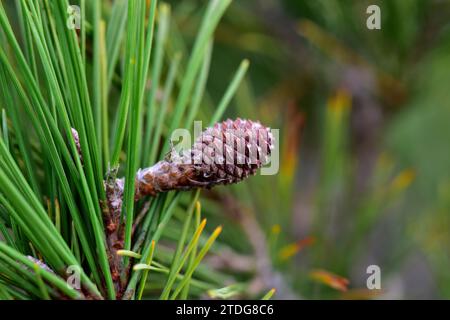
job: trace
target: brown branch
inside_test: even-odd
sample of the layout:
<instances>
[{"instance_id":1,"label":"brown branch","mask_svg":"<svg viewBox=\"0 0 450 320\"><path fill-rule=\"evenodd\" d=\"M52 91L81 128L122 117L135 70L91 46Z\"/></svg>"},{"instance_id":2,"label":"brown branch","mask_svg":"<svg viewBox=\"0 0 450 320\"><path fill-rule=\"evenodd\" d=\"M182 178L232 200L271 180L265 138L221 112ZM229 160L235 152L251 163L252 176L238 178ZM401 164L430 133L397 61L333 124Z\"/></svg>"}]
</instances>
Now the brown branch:
<instances>
[{"instance_id":1,"label":"brown branch","mask_svg":"<svg viewBox=\"0 0 450 320\"><path fill-rule=\"evenodd\" d=\"M256 294L266 289L276 288L278 293L277 297L281 299L301 299L298 295L292 291L290 287L285 281L282 275L273 268L267 244L266 237L257 220L253 211L248 208L243 207L235 198L228 194L220 196L219 200L233 213L233 217L240 224L250 243L253 249L253 258L256 275L249 286L251 293ZM249 265L241 264L238 267L249 267ZM241 257L240 261L244 262L249 260Z\"/></svg>"}]
</instances>

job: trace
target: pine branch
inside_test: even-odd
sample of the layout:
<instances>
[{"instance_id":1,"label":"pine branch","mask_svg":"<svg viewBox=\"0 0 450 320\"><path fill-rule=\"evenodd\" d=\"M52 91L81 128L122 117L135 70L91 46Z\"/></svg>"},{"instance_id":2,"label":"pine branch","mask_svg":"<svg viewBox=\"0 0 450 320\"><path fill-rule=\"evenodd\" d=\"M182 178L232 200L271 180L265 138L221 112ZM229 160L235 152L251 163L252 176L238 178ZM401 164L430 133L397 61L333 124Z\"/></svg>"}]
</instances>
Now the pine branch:
<instances>
[{"instance_id":1,"label":"pine branch","mask_svg":"<svg viewBox=\"0 0 450 320\"><path fill-rule=\"evenodd\" d=\"M146 196L155 196L160 193L176 190L190 190L198 188L210 188L217 185L224 185L237 183L256 173L259 168L268 163L274 141L270 129L257 122L239 119L224 121L206 129L196 140L191 149L178 154L173 148L169 156L165 159L148 168L138 170L135 179L135 202ZM116 252L124 248L124 223L121 219L125 182L125 178L116 178L118 168L113 168L108 173L104 183L107 201L104 211L104 219L111 272L118 298L122 297L130 270L124 270L123 260ZM78 147L76 130L72 129L73 137ZM126 274L125 279L119 275Z\"/></svg>"}]
</instances>

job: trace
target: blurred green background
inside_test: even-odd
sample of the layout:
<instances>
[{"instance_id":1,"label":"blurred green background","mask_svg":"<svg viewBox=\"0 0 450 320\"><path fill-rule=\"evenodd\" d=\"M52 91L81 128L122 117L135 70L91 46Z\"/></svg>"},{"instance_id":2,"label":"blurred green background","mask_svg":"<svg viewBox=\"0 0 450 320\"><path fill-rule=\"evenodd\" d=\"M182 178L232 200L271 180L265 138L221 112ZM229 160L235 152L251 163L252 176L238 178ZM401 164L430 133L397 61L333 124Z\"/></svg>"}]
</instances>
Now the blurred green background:
<instances>
[{"instance_id":1,"label":"blurred green background","mask_svg":"<svg viewBox=\"0 0 450 320\"><path fill-rule=\"evenodd\" d=\"M233 188L219 188L203 195L202 205L210 220L225 224L221 241L227 246L215 248L217 255L209 256L208 263L250 284L250 293L276 287L276 298L450 298L450 95L450 1L444 0L352 0L243 0L233 2L216 33L206 97L202 103L202 111L207 119L223 93L223 84L230 79L242 59L248 58L252 64L226 116L257 119L269 126L280 129L280 172L274 176L259 176ZM178 34L183 41L170 40L169 47L191 46L203 12L205 1L170 1ZM368 30L366 8L374 3L381 8L381 30ZM378 265L381 270L381 290L368 290L366 285L368 265ZM239 291L235 285L226 292Z\"/></svg>"}]
</instances>

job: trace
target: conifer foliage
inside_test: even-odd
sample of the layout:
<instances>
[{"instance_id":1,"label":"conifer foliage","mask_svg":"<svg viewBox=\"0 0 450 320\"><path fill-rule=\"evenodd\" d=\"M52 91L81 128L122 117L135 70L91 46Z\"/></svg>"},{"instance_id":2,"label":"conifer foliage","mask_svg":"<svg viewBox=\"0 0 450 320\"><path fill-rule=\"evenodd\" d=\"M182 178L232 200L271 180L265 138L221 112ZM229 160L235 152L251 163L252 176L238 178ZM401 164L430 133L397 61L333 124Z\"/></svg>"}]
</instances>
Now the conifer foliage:
<instances>
[{"instance_id":1,"label":"conifer foliage","mask_svg":"<svg viewBox=\"0 0 450 320\"><path fill-rule=\"evenodd\" d=\"M148 292L148 283L153 287L152 296L164 299L189 298L223 286L224 276L212 270L195 272L222 230L221 226L206 228L201 216L198 188L238 182L252 174L267 161L274 143L269 129L251 120L229 120L206 129L188 153L194 157L187 162L187 154L163 159L173 129L191 127L198 115L209 70L214 32L231 0L208 0L191 52L170 45L174 25L169 5L158 1L118 0L111 2L79 0L79 6L71 6L67 0L20 0L0 2L0 107L1 111L0 158L0 299L142 299ZM243 149L225 143L213 150L238 151L232 157L237 163L216 164L206 157L193 161L215 144L226 142L225 129L236 129L234 139ZM244 60L228 85L224 84L224 95L210 120L215 122L220 119L247 70L248 62ZM167 262L168 251L159 243L169 225L180 233L171 262ZM172 218L182 210L181 222Z\"/></svg>"}]
</instances>

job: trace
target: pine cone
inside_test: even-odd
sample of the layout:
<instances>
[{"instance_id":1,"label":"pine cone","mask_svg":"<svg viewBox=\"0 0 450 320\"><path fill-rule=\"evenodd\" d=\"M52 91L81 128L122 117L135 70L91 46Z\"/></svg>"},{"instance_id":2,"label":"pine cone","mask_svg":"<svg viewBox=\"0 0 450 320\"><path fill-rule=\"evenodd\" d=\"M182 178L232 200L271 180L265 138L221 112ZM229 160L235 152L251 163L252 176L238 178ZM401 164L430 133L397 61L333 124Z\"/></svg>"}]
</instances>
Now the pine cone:
<instances>
[{"instance_id":1,"label":"pine cone","mask_svg":"<svg viewBox=\"0 0 450 320\"><path fill-rule=\"evenodd\" d=\"M259 168L267 163L273 146L273 138L269 128L265 127L258 122L238 119L224 121L206 129L197 139L191 149L180 155L174 155L169 159L161 161L151 167L138 171L136 178L136 197L140 198L144 195L154 195L158 193L173 190L186 190L201 187L210 188L216 185L236 183L241 181L249 176L254 175Z\"/></svg>"}]
</instances>

